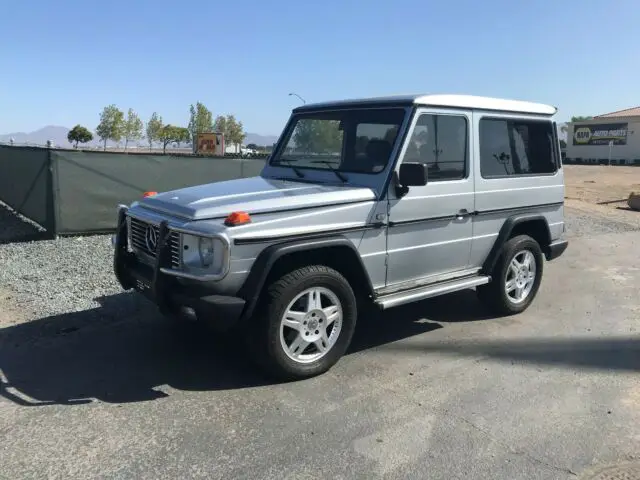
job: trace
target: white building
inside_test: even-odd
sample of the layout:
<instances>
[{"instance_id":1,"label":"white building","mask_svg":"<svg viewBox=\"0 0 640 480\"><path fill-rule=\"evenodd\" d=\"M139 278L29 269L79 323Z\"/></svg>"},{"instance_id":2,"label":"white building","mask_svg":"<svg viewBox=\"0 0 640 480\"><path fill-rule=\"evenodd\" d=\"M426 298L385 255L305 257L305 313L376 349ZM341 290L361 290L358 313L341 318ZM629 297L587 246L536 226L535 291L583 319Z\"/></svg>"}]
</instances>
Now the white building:
<instances>
[{"instance_id":1,"label":"white building","mask_svg":"<svg viewBox=\"0 0 640 480\"><path fill-rule=\"evenodd\" d=\"M567 124L567 132L566 163L586 163L607 164L610 160L612 164L640 165L640 106L597 116L591 120Z\"/></svg>"}]
</instances>

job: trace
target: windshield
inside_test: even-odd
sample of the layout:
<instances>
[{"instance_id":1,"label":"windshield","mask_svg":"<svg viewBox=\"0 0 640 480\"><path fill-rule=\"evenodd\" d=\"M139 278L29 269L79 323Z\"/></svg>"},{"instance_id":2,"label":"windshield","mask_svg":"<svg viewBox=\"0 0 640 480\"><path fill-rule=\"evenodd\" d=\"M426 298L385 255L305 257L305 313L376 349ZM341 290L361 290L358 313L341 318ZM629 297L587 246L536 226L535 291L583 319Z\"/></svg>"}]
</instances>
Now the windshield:
<instances>
[{"instance_id":1,"label":"windshield","mask_svg":"<svg viewBox=\"0 0 640 480\"><path fill-rule=\"evenodd\" d=\"M271 165L297 168L306 168L373 174L383 171L389 161L391 153L406 113L403 108L384 108L382 109L354 109L325 112L304 113L296 116L284 137L284 144L270 161Z\"/></svg>"}]
</instances>

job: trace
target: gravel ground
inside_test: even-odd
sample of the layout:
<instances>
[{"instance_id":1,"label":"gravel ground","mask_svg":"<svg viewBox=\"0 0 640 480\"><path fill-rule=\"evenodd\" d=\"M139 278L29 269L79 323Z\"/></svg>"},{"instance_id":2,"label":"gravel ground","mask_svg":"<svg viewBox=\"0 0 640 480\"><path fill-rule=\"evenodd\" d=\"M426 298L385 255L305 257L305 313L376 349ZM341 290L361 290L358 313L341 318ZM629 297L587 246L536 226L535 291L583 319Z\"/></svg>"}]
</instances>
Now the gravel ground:
<instances>
[{"instance_id":1,"label":"gravel ground","mask_svg":"<svg viewBox=\"0 0 640 480\"><path fill-rule=\"evenodd\" d=\"M155 316L155 311L149 307L148 302L137 295L120 296L119 301L105 306L103 299L122 292L113 275L110 235L60 238L55 240L44 240L1 244L11 239L38 233L38 229L0 206L0 223L2 235L0 239L0 286L22 309L28 319L41 318L53 315L94 309L101 306L100 317L116 318L123 313L143 310ZM639 229L626 223L588 214L567 208L565 220L569 237L627 232Z\"/></svg>"},{"instance_id":2,"label":"gravel ground","mask_svg":"<svg viewBox=\"0 0 640 480\"><path fill-rule=\"evenodd\" d=\"M0 262L4 266L0 272L0 284L17 294L17 300L38 317L89 309L98 306L95 298L112 294L119 290L113 275L111 246L109 236L95 236L58 239L54 241L41 241L10 244L0 246Z\"/></svg>"},{"instance_id":3,"label":"gravel ground","mask_svg":"<svg viewBox=\"0 0 640 480\"><path fill-rule=\"evenodd\" d=\"M0 316L0 329L6 323L18 323L73 312L85 312L83 326L88 326L87 322L103 322L119 318L126 313L146 312L151 316L157 316L155 309L141 296L133 294L125 294L117 283L113 274L111 241L108 235L60 238L56 240L21 241L25 238L31 238L41 233L41 229L18 217L0 205L0 299L10 298L12 304L19 308L19 315ZM30 339L48 334L44 331L28 332ZM0 343L7 341L9 337L5 335L0 338ZM119 294L116 301L109 301L115 294ZM80 326L67 325L70 330ZM8 243L12 238L20 241Z\"/></svg>"},{"instance_id":4,"label":"gravel ground","mask_svg":"<svg viewBox=\"0 0 640 480\"><path fill-rule=\"evenodd\" d=\"M620 233L640 230L638 226L620 221L610 219L592 212L588 213L569 208L565 208L565 219L568 237L573 237L588 236L613 233Z\"/></svg>"}]
</instances>

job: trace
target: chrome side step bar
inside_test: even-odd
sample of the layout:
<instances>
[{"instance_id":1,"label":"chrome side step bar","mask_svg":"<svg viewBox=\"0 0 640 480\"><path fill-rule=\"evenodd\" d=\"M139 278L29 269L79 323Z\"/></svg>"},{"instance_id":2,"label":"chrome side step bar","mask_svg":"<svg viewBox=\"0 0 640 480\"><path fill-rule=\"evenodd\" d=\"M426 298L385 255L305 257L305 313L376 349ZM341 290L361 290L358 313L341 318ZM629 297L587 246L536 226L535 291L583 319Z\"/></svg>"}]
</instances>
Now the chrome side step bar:
<instances>
[{"instance_id":1,"label":"chrome side step bar","mask_svg":"<svg viewBox=\"0 0 640 480\"><path fill-rule=\"evenodd\" d=\"M423 287L381 296L375 299L375 304L383 310L405 304L437 296L486 284L492 279L488 276L476 276L469 278L457 279Z\"/></svg>"}]
</instances>

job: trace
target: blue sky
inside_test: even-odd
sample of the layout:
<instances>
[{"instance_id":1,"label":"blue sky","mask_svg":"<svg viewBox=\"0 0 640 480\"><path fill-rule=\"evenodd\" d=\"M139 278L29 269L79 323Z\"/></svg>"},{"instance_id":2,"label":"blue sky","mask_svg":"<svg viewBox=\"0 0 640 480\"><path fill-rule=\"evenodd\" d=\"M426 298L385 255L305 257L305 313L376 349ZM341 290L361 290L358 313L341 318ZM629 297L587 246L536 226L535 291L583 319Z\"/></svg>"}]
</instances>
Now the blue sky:
<instances>
[{"instance_id":1,"label":"blue sky","mask_svg":"<svg viewBox=\"0 0 640 480\"><path fill-rule=\"evenodd\" d=\"M112 0L105 2L70 0L9 0L1 7L0 48L0 133L31 131L48 124L70 126L80 123L94 130L102 107L113 102L123 110L133 107L145 121L154 110L159 112L167 123L187 125L189 104L202 101L216 114L234 113L251 133L278 134L292 108L301 102L287 93L294 91L309 101L402 93L466 93L536 101L558 105L561 122L572 115L598 114L640 104L638 81L640 70L640 2L634 0L529 1L499 0L472 1L386 0L235 0L231 2L147 0Z\"/></svg>"}]
</instances>

